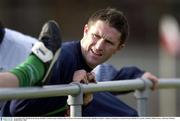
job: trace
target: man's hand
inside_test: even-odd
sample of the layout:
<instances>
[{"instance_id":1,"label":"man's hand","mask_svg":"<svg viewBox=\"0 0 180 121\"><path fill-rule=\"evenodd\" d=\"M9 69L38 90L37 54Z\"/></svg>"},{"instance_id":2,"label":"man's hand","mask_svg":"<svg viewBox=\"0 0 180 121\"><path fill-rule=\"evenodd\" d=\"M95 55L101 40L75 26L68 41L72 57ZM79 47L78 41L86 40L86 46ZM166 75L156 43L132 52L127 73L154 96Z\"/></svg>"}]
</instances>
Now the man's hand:
<instances>
[{"instance_id":1,"label":"man's hand","mask_svg":"<svg viewBox=\"0 0 180 121\"><path fill-rule=\"evenodd\" d=\"M149 72L145 72L142 76L142 78L148 79L149 80L153 83L152 90L153 90L157 89L158 83L158 78Z\"/></svg>"},{"instance_id":2,"label":"man's hand","mask_svg":"<svg viewBox=\"0 0 180 121\"><path fill-rule=\"evenodd\" d=\"M78 70L74 72L73 78L73 82L78 82L87 84L93 82L91 83L96 83L95 78L95 74L93 72L89 72L89 73L84 70Z\"/></svg>"},{"instance_id":3,"label":"man's hand","mask_svg":"<svg viewBox=\"0 0 180 121\"><path fill-rule=\"evenodd\" d=\"M89 73L84 70L78 70L74 72L73 78L73 82L78 82L87 84L90 83L96 83L95 78L95 74L92 72ZM84 105L86 105L91 102L93 98L93 94L91 93L86 93L88 94L84 94L83 101L84 99Z\"/></svg>"}]
</instances>

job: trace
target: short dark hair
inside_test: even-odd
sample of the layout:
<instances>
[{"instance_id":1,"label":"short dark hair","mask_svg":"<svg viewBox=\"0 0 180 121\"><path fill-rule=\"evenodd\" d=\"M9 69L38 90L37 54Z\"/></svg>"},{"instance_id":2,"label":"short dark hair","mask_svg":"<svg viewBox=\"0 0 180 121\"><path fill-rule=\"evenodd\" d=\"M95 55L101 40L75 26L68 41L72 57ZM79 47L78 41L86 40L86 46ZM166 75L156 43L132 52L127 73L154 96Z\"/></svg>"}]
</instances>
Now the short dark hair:
<instances>
[{"instance_id":1,"label":"short dark hair","mask_svg":"<svg viewBox=\"0 0 180 121\"><path fill-rule=\"evenodd\" d=\"M102 9L97 11L93 14L90 17L88 21L88 26L89 26L93 24L97 21L100 20L107 22L110 26L114 28L122 34L120 40L121 40L121 44L124 44L129 34L129 27L127 19L123 14L122 12L114 8L105 8L107 9Z\"/></svg>"}]
</instances>

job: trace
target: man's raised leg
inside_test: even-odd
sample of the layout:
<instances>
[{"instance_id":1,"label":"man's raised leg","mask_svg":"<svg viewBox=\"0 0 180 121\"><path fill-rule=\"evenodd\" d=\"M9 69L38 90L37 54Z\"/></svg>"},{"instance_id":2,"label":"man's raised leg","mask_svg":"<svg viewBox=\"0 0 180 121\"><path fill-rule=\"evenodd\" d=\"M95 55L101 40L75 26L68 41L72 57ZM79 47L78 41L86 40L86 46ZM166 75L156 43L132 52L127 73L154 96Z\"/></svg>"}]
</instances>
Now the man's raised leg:
<instances>
[{"instance_id":1,"label":"man's raised leg","mask_svg":"<svg viewBox=\"0 0 180 121\"><path fill-rule=\"evenodd\" d=\"M47 81L48 78L47 78L50 74L52 68L60 52L61 40L60 29L58 25L55 21L47 21L49 22L45 23L40 34L39 38L39 42L35 43L32 49L32 53L30 55L26 60L26 61L21 64L9 72L1 73L0 76L0 87L15 87L19 86L22 87L29 86L33 86L37 84L41 84L46 82L44 81ZM43 80L44 82L41 81ZM44 76L44 80L43 78Z\"/></svg>"}]
</instances>

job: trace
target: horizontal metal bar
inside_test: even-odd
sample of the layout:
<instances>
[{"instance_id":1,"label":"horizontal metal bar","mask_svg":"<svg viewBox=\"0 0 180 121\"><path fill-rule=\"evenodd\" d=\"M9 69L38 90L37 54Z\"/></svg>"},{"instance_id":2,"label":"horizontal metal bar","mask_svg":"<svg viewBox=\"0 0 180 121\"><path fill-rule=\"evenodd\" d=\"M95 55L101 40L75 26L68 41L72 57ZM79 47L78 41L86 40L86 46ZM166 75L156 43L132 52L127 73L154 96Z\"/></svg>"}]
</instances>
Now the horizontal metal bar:
<instances>
[{"instance_id":1,"label":"horizontal metal bar","mask_svg":"<svg viewBox=\"0 0 180 121\"><path fill-rule=\"evenodd\" d=\"M29 87L23 88L25 87L17 88L0 88L0 100L4 100L17 99L25 99L38 98L47 97L64 96L69 95L78 94L79 92L80 91L78 86L73 84L69 84L65 85L55 85L51 86L37 87Z\"/></svg>"},{"instance_id":2,"label":"horizontal metal bar","mask_svg":"<svg viewBox=\"0 0 180 121\"><path fill-rule=\"evenodd\" d=\"M180 78L171 78L167 79L168 78L164 79L160 79L159 82L158 87L159 89L172 88L180 88Z\"/></svg>"},{"instance_id":3,"label":"horizontal metal bar","mask_svg":"<svg viewBox=\"0 0 180 121\"><path fill-rule=\"evenodd\" d=\"M64 85L56 85L40 87L21 88L0 88L0 100L21 99L36 98L47 97L62 96L79 94L80 92L80 88L78 85L74 84L68 84ZM139 89L143 89L145 86L144 81L141 79L135 79L133 80L119 80L115 81L99 82L96 84L82 84L84 94L85 93L92 92L107 91L111 91L109 92L116 91L125 91ZM160 79L159 82L159 88L176 88L180 87L180 79ZM149 81L146 85L147 87L147 84L150 88L152 85L153 84Z\"/></svg>"},{"instance_id":4,"label":"horizontal metal bar","mask_svg":"<svg viewBox=\"0 0 180 121\"><path fill-rule=\"evenodd\" d=\"M133 80L119 80L109 81L103 82L99 82L96 84L85 84L81 85L83 86L83 92L87 93L89 92L93 92L108 91L112 92L115 91L122 91L120 92L125 91L139 89L143 89L145 85L144 86L144 81L140 79L135 79Z\"/></svg>"}]
</instances>

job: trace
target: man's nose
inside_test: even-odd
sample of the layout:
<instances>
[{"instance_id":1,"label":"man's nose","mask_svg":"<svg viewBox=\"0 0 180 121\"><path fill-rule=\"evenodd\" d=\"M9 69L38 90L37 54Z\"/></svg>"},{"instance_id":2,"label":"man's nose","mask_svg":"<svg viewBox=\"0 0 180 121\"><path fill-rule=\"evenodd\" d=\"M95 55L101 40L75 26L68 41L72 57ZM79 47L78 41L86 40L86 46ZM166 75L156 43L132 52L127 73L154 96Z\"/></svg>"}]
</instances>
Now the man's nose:
<instances>
[{"instance_id":1,"label":"man's nose","mask_svg":"<svg viewBox=\"0 0 180 121\"><path fill-rule=\"evenodd\" d=\"M97 41L95 45L96 49L100 51L102 51L104 46L104 41L105 40L101 39Z\"/></svg>"}]
</instances>

